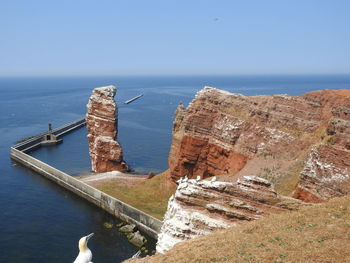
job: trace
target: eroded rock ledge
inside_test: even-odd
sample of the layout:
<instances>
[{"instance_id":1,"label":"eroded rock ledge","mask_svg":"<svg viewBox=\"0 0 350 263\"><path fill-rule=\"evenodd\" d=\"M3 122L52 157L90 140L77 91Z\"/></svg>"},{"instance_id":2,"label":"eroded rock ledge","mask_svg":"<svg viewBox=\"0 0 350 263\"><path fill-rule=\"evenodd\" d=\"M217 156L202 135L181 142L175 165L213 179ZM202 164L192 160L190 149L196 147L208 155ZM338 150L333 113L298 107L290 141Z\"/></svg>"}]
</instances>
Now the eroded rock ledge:
<instances>
[{"instance_id":1,"label":"eroded rock ledge","mask_svg":"<svg viewBox=\"0 0 350 263\"><path fill-rule=\"evenodd\" d=\"M123 154L121 146L116 139L118 131L117 128L117 106L114 100L114 97L116 93L116 87L112 86L107 86L94 89L87 105L86 124L88 132L89 149L91 161L92 171L97 172L120 171L127 171L128 167L123 160Z\"/></svg>"},{"instance_id":2,"label":"eroded rock ledge","mask_svg":"<svg viewBox=\"0 0 350 263\"><path fill-rule=\"evenodd\" d=\"M279 195L275 191L269 181L255 176L246 176L234 183L230 182L207 181L190 179L180 179L176 193L170 198L167 211L164 218L164 222L158 237L157 252L163 253L173 247L176 243L199 236L208 234L215 230L226 228L257 219L272 213L279 213L283 211L296 209L304 204L299 200Z\"/></svg>"}]
</instances>

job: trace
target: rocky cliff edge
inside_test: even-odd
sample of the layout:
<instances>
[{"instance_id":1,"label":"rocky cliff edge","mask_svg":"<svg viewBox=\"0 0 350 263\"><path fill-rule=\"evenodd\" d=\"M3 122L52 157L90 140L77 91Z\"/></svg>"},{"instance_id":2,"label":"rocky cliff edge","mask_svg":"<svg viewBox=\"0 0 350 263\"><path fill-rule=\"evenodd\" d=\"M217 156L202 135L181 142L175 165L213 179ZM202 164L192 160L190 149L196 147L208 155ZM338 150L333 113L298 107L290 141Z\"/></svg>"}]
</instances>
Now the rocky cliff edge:
<instances>
[{"instance_id":1,"label":"rocky cliff edge","mask_svg":"<svg viewBox=\"0 0 350 263\"><path fill-rule=\"evenodd\" d=\"M300 96L277 95L246 96L239 94L235 94L209 87L205 88L198 92L186 109L182 104L177 108L173 129L173 138L169 158L170 179L175 182L181 177L196 178L198 175L201 179L217 175L227 175L225 180L234 182L237 178L247 175L259 176L269 180L274 183L277 191L283 194L290 195L307 202L321 202L336 196L341 196L350 191L350 180L349 176L350 158L350 90L323 90L310 92Z\"/></svg>"},{"instance_id":2,"label":"rocky cliff edge","mask_svg":"<svg viewBox=\"0 0 350 263\"><path fill-rule=\"evenodd\" d=\"M216 230L228 228L234 226L260 218L269 214L279 213L288 210L298 209L303 203L299 200L279 195L275 191L270 182L264 179L253 176L245 176L234 183L228 182L221 182L213 180L209 181L189 179L181 179L175 194L170 198L167 211L164 218L164 222L158 237L157 252L163 253L170 249L177 243L199 236L208 234Z\"/></svg>"},{"instance_id":3,"label":"rocky cliff edge","mask_svg":"<svg viewBox=\"0 0 350 263\"><path fill-rule=\"evenodd\" d=\"M200 90L186 109L181 103L176 111L173 129L173 139L169 156L169 180L179 183L176 193L170 199L162 228L158 238L157 251L163 253L179 242L212 232L214 230L230 227L260 218L266 215L296 209L309 203L323 202L335 197L342 196L350 192L350 90L324 90L311 92L300 96L278 95L246 96L235 94L209 87ZM201 180L212 176L211 180Z\"/></svg>"}]
</instances>

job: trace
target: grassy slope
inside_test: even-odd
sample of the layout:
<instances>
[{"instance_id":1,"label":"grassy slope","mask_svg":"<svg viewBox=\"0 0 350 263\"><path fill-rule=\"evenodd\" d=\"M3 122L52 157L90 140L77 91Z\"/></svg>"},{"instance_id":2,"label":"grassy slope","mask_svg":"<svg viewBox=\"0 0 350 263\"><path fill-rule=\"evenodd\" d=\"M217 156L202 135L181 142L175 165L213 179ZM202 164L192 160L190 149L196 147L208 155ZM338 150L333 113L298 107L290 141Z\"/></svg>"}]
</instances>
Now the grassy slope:
<instances>
[{"instance_id":1,"label":"grassy slope","mask_svg":"<svg viewBox=\"0 0 350 263\"><path fill-rule=\"evenodd\" d=\"M269 216L259 220L223 231L216 232L210 235L177 244L174 248L164 255L158 255L142 259L127 261L130 262L145 262L150 263L165 262L169 263L194 262L288 262L350 262L350 196L337 198L325 203L303 208L299 211Z\"/></svg>"},{"instance_id":2,"label":"grassy slope","mask_svg":"<svg viewBox=\"0 0 350 263\"><path fill-rule=\"evenodd\" d=\"M135 207L161 220L166 211L169 198L175 191L176 189L174 185L170 185L165 180L167 171L143 182L136 185L128 186L122 185L117 181L113 181L97 186L98 189L125 202L130 205Z\"/></svg>"}]
</instances>

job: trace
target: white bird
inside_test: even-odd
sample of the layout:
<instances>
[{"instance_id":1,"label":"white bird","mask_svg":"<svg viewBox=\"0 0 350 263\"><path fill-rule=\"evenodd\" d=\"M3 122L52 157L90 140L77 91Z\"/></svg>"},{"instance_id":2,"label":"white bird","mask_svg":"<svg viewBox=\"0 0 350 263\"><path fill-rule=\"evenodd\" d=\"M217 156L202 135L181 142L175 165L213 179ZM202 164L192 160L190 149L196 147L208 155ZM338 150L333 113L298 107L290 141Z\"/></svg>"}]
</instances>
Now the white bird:
<instances>
[{"instance_id":1,"label":"white bird","mask_svg":"<svg viewBox=\"0 0 350 263\"><path fill-rule=\"evenodd\" d=\"M92 260L92 253L88 247L87 246L89 239L95 234L93 233L83 237L79 240L79 253L77 257L73 263L92 263L91 258Z\"/></svg>"},{"instance_id":2,"label":"white bird","mask_svg":"<svg viewBox=\"0 0 350 263\"><path fill-rule=\"evenodd\" d=\"M201 179L201 177L199 176L197 176L196 180L198 183Z\"/></svg>"},{"instance_id":3,"label":"white bird","mask_svg":"<svg viewBox=\"0 0 350 263\"><path fill-rule=\"evenodd\" d=\"M215 182L217 179L217 177L215 176L211 178L211 182Z\"/></svg>"}]
</instances>

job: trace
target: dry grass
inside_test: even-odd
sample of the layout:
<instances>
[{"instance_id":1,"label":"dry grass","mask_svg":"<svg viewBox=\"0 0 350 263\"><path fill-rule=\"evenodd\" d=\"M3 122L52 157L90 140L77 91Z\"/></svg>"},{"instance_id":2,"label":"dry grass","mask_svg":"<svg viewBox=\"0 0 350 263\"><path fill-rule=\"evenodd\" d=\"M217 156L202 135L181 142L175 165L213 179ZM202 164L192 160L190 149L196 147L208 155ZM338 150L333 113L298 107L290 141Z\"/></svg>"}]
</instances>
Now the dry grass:
<instances>
[{"instance_id":1,"label":"dry grass","mask_svg":"<svg viewBox=\"0 0 350 263\"><path fill-rule=\"evenodd\" d=\"M280 194L282 195L291 196L294 191L296 188L299 181L300 176L300 172L303 170L304 166L304 162L303 160L301 161L296 161L286 169L278 179L274 186L275 186L275 190Z\"/></svg>"},{"instance_id":2,"label":"dry grass","mask_svg":"<svg viewBox=\"0 0 350 263\"><path fill-rule=\"evenodd\" d=\"M174 193L176 189L174 185L169 184L166 180L167 171L152 178L133 185L126 185L119 181L112 181L105 183L97 185L96 188L106 193L119 199L124 202L141 210L161 220L166 211L169 197Z\"/></svg>"},{"instance_id":3,"label":"dry grass","mask_svg":"<svg viewBox=\"0 0 350 263\"><path fill-rule=\"evenodd\" d=\"M299 211L273 215L264 218L253 222L223 231L216 232L208 236L202 237L189 241L178 244L174 248L164 255L157 255L136 261L132 260L127 262L139 262L155 263L162 262L173 263L189 262L187 263L222 262L316 262L322 263L331 262L350 262L350 195L342 198L337 198L325 203L303 208Z\"/></svg>"}]
</instances>

